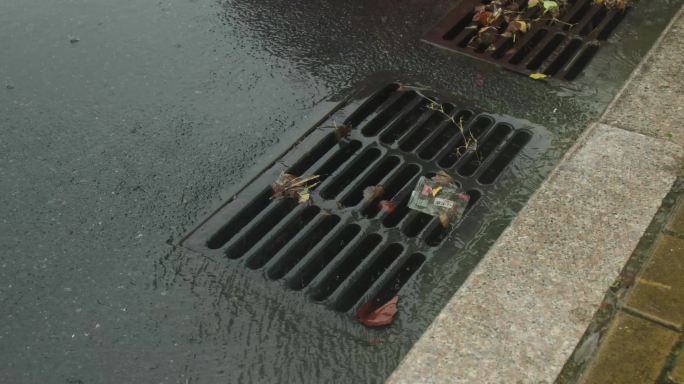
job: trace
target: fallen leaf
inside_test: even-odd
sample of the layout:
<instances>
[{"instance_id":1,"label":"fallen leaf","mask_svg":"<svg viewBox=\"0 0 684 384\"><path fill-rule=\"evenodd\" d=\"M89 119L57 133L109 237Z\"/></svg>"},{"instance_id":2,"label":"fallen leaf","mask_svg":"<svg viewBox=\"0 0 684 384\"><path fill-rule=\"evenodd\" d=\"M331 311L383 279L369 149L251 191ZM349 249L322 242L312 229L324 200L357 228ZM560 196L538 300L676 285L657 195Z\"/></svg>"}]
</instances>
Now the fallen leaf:
<instances>
[{"instance_id":1,"label":"fallen leaf","mask_svg":"<svg viewBox=\"0 0 684 384\"><path fill-rule=\"evenodd\" d=\"M443 170L439 170L431 179L432 180L439 184L446 186L450 184L454 181L453 177Z\"/></svg>"},{"instance_id":2,"label":"fallen leaf","mask_svg":"<svg viewBox=\"0 0 684 384\"><path fill-rule=\"evenodd\" d=\"M338 141L343 139L349 136L351 132L352 128L351 125L347 124L343 124L341 125L336 125L335 132L336 137Z\"/></svg>"},{"instance_id":3,"label":"fallen leaf","mask_svg":"<svg viewBox=\"0 0 684 384\"><path fill-rule=\"evenodd\" d=\"M533 73L528 76L531 78L537 80L547 78L547 75L546 75L542 73Z\"/></svg>"},{"instance_id":4,"label":"fallen leaf","mask_svg":"<svg viewBox=\"0 0 684 384\"><path fill-rule=\"evenodd\" d=\"M365 188L363 192L364 200L368 202L378 199L384 194L384 187L377 185L375 186L370 186Z\"/></svg>"},{"instance_id":5,"label":"fallen leaf","mask_svg":"<svg viewBox=\"0 0 684 384\"><path fill-rule=\"evenodd\" d=\"M310 189L318 185L320 176L316 175L304 177L299 177L286 173L281 173L277 180L272 183L273 194L271 199L288 198L294 198L301 202L308 202L311 198L310 193Z\"/></svg>"},{"instance_id":6,"label":"fallen leaf","mask_svg":"<svg viewBox=\"0 0 684 384\"><path fill-rule=\"evenodd\" d=\"M393 214L396 208L396 204L392 201L388 200L383 200L379 202L378 206L381 211L388 215Z\"/></svg>"},{"instance_id":7,"label":"fallen leaf","mask_svg":"<svg viewBox=\"0 0 684 384\"><path fill-rule=\"evenodd\" d=\"M448 228L449 226L449 216L447 212L445 211L441 212L440 211L439 220L441 224L444 228Z\"/></svg>"},{"instance_id":8,"label":"fallen leaf","mask_svg":"<svg viewBox=\"0 0 684 384\"><path fill-rule=\"evenodd\" d=\"M372 300L363 305L357 312L357 320L368 327L377 327L386 326L392 324L398 311L398 307L397 307L399 296L397 295L380 307L371 311L374 301Z\"/></svg>"},{"instance_id":9,"label":"fallen leaf","mask_svg":"<svg viewBox=\"0 0 684 384\"><path fill-rule=\"evenodd\" d=\"M528 8L532 8L538 5L539 5L539 0L529 0L528 3Z\"/></svg>"},{"instance_id":10,"label":"fallen leaf","mask_svg":"<svg viewBox=\"0 0 684 384\"><path fill-rule=\"evenodd\" d=\"M486 11L482 10L483 11L478 12L477 11L473 17L472 21L477 22L479 25L484 26L488 26L490 25L490 21L493 17L493 13L491 12Z\"/></svg>"}]
</instances>

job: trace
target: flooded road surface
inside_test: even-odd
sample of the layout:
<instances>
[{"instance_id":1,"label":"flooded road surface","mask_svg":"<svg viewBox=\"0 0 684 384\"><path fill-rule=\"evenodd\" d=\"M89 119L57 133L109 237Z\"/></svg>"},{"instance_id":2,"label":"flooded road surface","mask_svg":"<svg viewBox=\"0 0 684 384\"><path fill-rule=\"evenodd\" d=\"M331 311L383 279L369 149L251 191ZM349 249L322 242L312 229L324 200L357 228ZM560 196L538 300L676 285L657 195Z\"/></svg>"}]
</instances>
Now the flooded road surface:
<instances>
[{"instance_id":1,"label":"flooded road surface","mask_svg":"<svg viewBox=\"0 0 684 384\"><path fill-rule=\"evenodd\" d=\"M602 111L682 2L661 0L633 9L588 69L571 85L544 84L422 43L417 40L454 3L447 1L320 1L316 2L266 1L169 0L153 2L88 0L3 0L0 11L0 383L95 383L382 382L457 288L464 267L443 259L426 268L421 283L429 287L428 310L420 313L403 312L393 328L380 332L366 330L350 319L317 306L293 307L282 290L245 276L222 263L175 247L181 237L227 197L227 191L266 163L307 128L300 123L320 115L350 89L368 77L399 78L464 95L488 111L517 116L548 127L551 143L546 155L523 184L511 185L505 196L509 209L491 217L478 242L468 245L464 253L483 254L586 125Z\"/></svg>"}]
</instances>

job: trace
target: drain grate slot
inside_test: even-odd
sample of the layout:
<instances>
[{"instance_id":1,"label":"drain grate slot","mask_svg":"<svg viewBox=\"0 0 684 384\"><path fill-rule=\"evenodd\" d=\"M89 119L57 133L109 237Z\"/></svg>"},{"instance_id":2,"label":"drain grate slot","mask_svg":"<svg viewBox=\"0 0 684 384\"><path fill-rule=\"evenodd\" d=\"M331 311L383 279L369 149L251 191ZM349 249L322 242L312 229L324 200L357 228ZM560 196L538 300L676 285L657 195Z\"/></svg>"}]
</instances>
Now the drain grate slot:
<instances>
[{"instance_id":1,"label":"drain grate slot","mask_svg":"<svg viewBox=\"0 0 684 384\"><path fill-rule=\"evenodd\" d=\"M257 217L250 225L245 234L237 238L232 245L230 245L226 251L227 258L236 259L240 258L256 244L267 233L286 217L290 211L297 207L297 203L292 199L285 199L276 203L273 209L262 212L261 217Z\"/></svg>"},{"instance_id":2,"label":"drain grate slot","mask_svg":"<svg viewBox=\"0 0 684 384\"><path fill-rule=\"evenodd\" d=\"M509 141L496 158L485 170L478 179L479 182L483 184L490 184L494 182L498 176L518 154L526 144L530 141L531 136L528 132L520 131L515 133L512 139Z\"/></svg>"},{"instance_id":3,"label":"drain grate slot","mask_svg":"<svg viewBox=\"0 0 684 384\"><path fill-rule=\"evenodd\" d=\"M271 239L258 250L247 262L247 266L253 269L259 268L263 266L284 246L312 220L319 213L320 208L316 206L309 206L294 214L289 221L273 235Z\"/></svg>"},{"instance_id":4,"label":"drain grate slot","mask_svg":"<svg viewBox=\"0 0 684 384\"><path fill-rule=\"evenodd\" d=\"M393 274L379 290L379 292L372 300L374 304L371 308L372 311L385 303L398 294L403 287L420 268L422 266L426 259L424 255L420 253L414 253L397 268L395 270Z\"/></svg>"},{"instance_id":5,"label":"drain grate slot","mask_svg":"<svg viewBox=\"0 0 684 384\"><path fill-rule=\"evenodd\" d=\"M394 243L386 247L382 252L377 255L373 261L357 278L355 282L348 286L334 304L334 308L340 311L347 311L351 309L392 264L397 260L404 250L402 244Z\"/></svg>"},{"instance_id":6,"label":"drain grate slot","mask_svg":"<svg viewBox=\"0 0 684 384\"><path fill-rule=\"evenodd\" d=\"M361 156L356 158L345 170L341 175L332 179L332 182L322 189L320 194L323 199L334 199L345 187L351 183L380 157L381 151L377 148L371 148L364 152Z\"/></svg>"},{"instance_id":7,"label":"drain grate slot","mask_svg":"<svg viewBox=\"0 0 684 384\"><path fill-rule=\"evenodd\" d=\"M445 169L451 168L471 146L466 147L466 142L464 136L459 133L456 140L446 146L446 150L445 152L438 161L439 166ZM473 123L471 126L466 128L466 136L470 142L474 143L473 147L477 147L477 142L487 130L489 128L494 124L494 120L486 116L479 116Z\"/></svg>"},{"instance_id":8,"label":"drain grate slot","mask_svg":"<svg viewBox=\"0 0 684 384\"><path fill-rule=\"evenodd\" d=\"M209 249L218 249L227 243L244 227L271 203L272 188L269 187L263 191L225 225L218 230L214 235L210 237L206 244Z\"/></svg>"},{"instance_id":9,"label":"drain grate slot","mask_svg":"<svg viewBox=\"0 0 684 384\"><path fill-rule=\"evenodd\" d=\"M299 263L310 251L330 233L341 220L339 216L335 215L324 215L314 228L299 240L296 245L286 250L285 254L277 260L277 262L269 269L268 274L269 278L275 280L283 277Z\"/></svg>"},{"instance_id":10,"label":"drain grate slot","mask_svg":"<svg viewBox=\"0 0 684 384\"><path fill-rule=\"evenodd\" d=\"M312 299L319 301L324 300L330 296L352 273L371 253L382 241L382 236L375 234L370 234L363 239L353 250L346 254L344 260L329 273L326 279L322 281L318 287L312 293Z\"/></svg>"},{"instance_id":11,"label":"drain grate slot","mask_svg":"<svg viewBox=\"0 0 684 384\"><path fill-rule=\"evenodd\" d=\"M329 242L323 248L320 252L314 254L314 257L305 264L302 269L298 271L291 279L288 284L292 290L300 290L308 286L334 259L348 244L350 244L361 231L361 226L354 224L348 225Z\"/></svg>"},{"instance_id":12,"label":"drain grate slot","mask_svg":"<svg viewBox=\"0 0 684 384\"><path fill-rule=\"evenodd\" d=\"M400 94L400 96L381 112L361 129L362 134L366 136L375 136L393 119L397 117L397 114L401 113L405 106L418 96L415 92L406 92Z\"/></svg>"},{"instance_id":13,"label":"drain grate slot","mask_svg":"<svg viewBox=\"0 0 684 384\"><path fill-rule=\"evenodd\" d=\"M309 152L293 165L287 172L296 176L300 176L334 147L337 142L337 140L334 133L330 133L322 140Z\"/></svg>"},{"instance_id":14,"label":"drain grate slot","mask_svg":"<svg viewBox=\"0 0 684 384\"><path fill-rule=\"evenodd\" d=\"M321 303L336 311L348 313L369 300L387 300L402 289L414 289L408 284L426 261L438 254L461 254L460 244L472 241L489 210L498 208L497 185L510 182L520 171L506 172L522 155L528 161L538 156L541 137L529 123L469 108L461 101L450 103L433 94L424 95L413 88L393 84L384 87L364 100L347 99L285 153L249 182L183 240L183 247L217 258L258 278L283 282L272 286L286 288L294 294L304 296L312 303ZM444 229L437 218L408 208L407 204L419 176L433 177L442 169L454 178L453 184L471 196L463 219ZM273 199L272 183L284 172L303 177L318 175L320 184L309 189L309 200L299 203L296 198ZM575 46L558 46L559 56L575 56L567 73L571 75L573 66L580 65L587 48L584 44L573 53ZM330 129L341 121L353 126L346 137L340 137ZM562 74L568 66L554 67L556 60L552 53L541 65L551 62L550 68ZM364 191L371 186L382 186L382 193L375 196L364 196ZM416 290L402 293L407 300L415 299ZM477 146L466 145L466 140L476 140ZM453 39L459 39L469 31L463 30Z\"/></svg>"},{"instance_id":15,"label":"drain grate slot","mask_svg":"<svg viewBox=\"0 0 684 384\"><path fill-rule=\"evenodd\" d=\"M413 187L408 183L416 177L420 171L420 167L415 164L407 164L397 175L396 174L384 188L384 192L383 196L376 198L362 211L365 216L370 218L375 217L380 210L379 204L381 200L392 200L403 187Z\"/></svg>"},{"instance_id":16,"label":"drain grate slot","mask_svg":"<svg viewBox=\"0 0 684 384\"><path fill-rule=\"evenodd\" d=\"M380 164L376 168L371 170L370 172L360 183L356 184L346 197L341 200L341 204L344 206L349 207L355 206L363 200L365 188L379 184L383 177L389 173L400 164L401 161L399 157L393 156L388 156L381 160Z\"/></svg>"},{"instance_id":17,"label":"drain grate slot","mask_svg":"<svg viewBox=\"0 0 684 384\"><path fill-rule=\"evenodd\" d=\"M505 124L497 124L480 145L479 142L475 151L470 151L465 155L466 159L463 164L458 170L459 174L466 176L470 176L474 174L481 164L485 162L490 154L503 142L506 137L512 131L512 127Z\"/></svg>"},{"instance_id":18,"label":"drain grate slot","mask_svg":"<svg viewBox=\"0 0 684 384\"><path fill-rule=\"evenodd\" d=\"M524 14L523 20L534 20L526 33L517 32L515 38L501 36L508 24L503 17L493 25L498 34L491 44L471 43L471 39L476 36L483 26L473 19L476 7L492 3L488 0L463 0L430 30L424 35L423 40L434 45L471 56L484 61L498 64L508 69L528 75L532 73L541 72L550 77L566 80L572 80L578 76L598 49L592 48L584 58L584 65L573 67L575 71L569 77L560 69L567 66L573 58L571 51L584 51L588 46L598 47L595 41L608 39L629 10L609 10L603 6L597 5L591 0L568 0L566 6L562 7L560 21L548 20L543 16L540 5L528 9L526 1L517 2ZM557 53L553 68L549 69L545 68L544 62L566 46L567 41L568 52Z\"/></svg>"}]
</instances>

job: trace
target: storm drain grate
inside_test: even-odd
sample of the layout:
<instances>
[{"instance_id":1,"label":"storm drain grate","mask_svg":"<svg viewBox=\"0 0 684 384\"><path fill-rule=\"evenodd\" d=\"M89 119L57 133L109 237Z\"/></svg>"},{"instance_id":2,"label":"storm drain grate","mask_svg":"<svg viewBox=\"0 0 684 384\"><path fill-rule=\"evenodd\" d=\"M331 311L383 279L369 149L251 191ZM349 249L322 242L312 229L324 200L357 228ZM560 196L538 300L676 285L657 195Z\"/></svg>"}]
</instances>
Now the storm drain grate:
<instances>
[{"instance_id":1,"label":"storm drain grate","mask_svg":"<svg viewBox=\"0 0 684 384\"><path fill-rule=\"evenodd\" d=\"M473 21L476 6L490 3L490 1L464 0L423 37L425 41L441 47L466 54L488 62L499 64L506 68L523 74L542 73L550 77L566 80L573 80L580 74L597 52L602 40L606 40L624 17L629 8L624 10L612 9L594 5L593 0L568 0L567 10L560 17L560 23L551 20L532 23L531 27L526 33L513 37L500 36L506 30L508 23L502 18L495 26L498 35L491 44L474 44L472 38L477 35L479 27ZM527 0L517 0L518 7L523 11L523 20L531 20L542 17L542 7L527 8Z\"/></svg>"},{"instance_id":2,"label":"storm drain grate","mask_svg":"<svg viewBox=\"0 0 684 384\"><path fill-rule=\"evenodd\" d=\"M389 84L362 101L346 101L309 131L298 143L243 188L229 201L189 235L182 243L186 248L224 258L234 265L261 272L266 279L280 281L288 290L297 291L339 312L354 310L370 300L385 303L414 278L425 262L439 252L456 254L461 246L473 238L481 226L482 215L491 207L484 202L489 191L499 183L514 178L507 168L523 154L533 158L536 135L531 127L519 121L451 103L435 104L432 98L398 84ZM457 183L471 198L464 217L448 230L442 227L437 218L409 209L406 204L418 178L433 175L441 169L453 175ZM321 182L312 192L312 204L299 204L292 198L273 200L271 185L283 171L296 176L319 175ZM379 207L380 197L371 201L364 197L364 188L377 185L385 187L382 199L394 201L397 208L390 215ZM464 142L464 135L478 139L478 151L459 151ZM340 138L334 127L342 125L353 127L348 136Z\"/></svg>"}]
</instances>

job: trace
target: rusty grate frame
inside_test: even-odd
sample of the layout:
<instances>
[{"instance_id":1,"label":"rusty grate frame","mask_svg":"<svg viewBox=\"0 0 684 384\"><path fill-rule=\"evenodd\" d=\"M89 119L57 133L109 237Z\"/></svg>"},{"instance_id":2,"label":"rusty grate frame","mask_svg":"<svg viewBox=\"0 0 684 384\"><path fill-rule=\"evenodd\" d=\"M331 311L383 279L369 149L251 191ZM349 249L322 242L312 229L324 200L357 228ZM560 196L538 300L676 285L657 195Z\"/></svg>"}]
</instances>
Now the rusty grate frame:
<instances>
[{"instance_id":1,"label":"rusty grate frame","mask_svg":"<svg viewBox=\"0 0 684 384\"><path fill-rule=\"evenodd\" d=\"M493 44L495 49L491 51L487 50L487 46L469 46L470 39L477 33L477 29L466 28L471 24L475 6L490 3L486 0L462 0L456 7L423 36L423 40L434 45L471 56L487 62L498 64L510 70L524 74L543 73L549 77L569 81L575 79L586 67L597 52L603 40L607 39L622 20L630 8L623 10L611 10L594 5L592 0L568 0L568 9L559 20L572 26L551 21L533 23L529 31L515 39L498 36ZM527 9L527 0L518 0L521 9L525 10L524 19L528 20L538 17L541 11L539 7ZM505 31L507 24L503 20L496 26L500 33Z\"/></svg>"}]
</instances>

